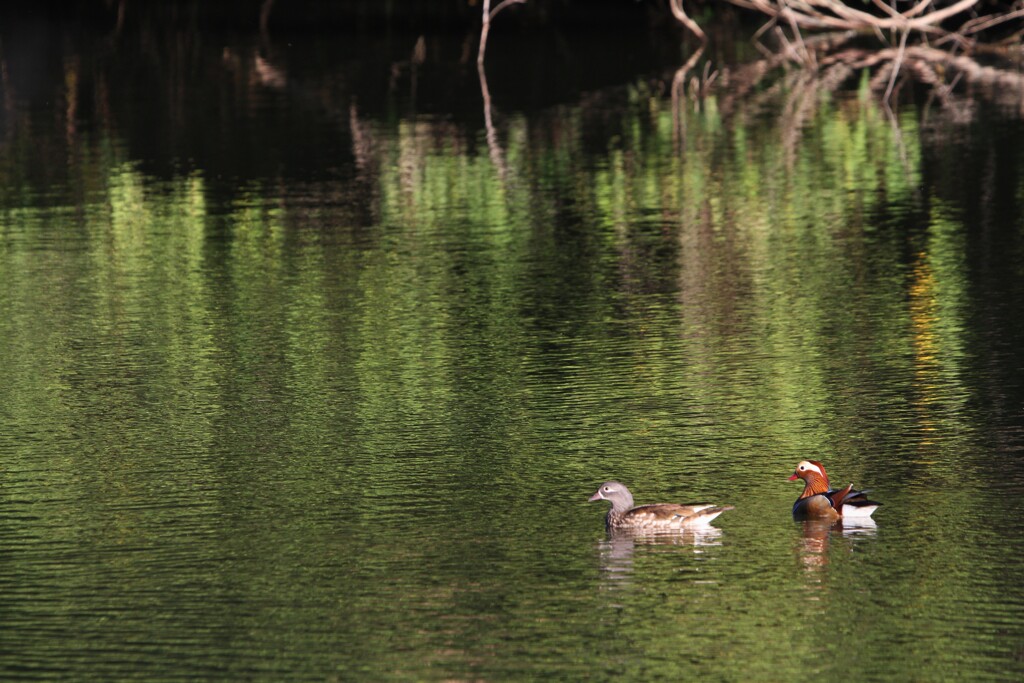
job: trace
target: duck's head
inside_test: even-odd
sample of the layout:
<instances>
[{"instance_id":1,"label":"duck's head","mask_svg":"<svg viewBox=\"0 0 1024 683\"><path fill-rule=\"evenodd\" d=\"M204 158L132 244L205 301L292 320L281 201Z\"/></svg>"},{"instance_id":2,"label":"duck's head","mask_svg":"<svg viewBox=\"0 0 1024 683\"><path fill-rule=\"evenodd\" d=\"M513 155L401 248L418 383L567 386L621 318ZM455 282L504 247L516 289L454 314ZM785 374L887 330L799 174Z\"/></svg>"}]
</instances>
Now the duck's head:
<instances>
[{"instance_id":1,"label":"duck's head","mask_svg":"<svg viewBox=\"0 0 1024 683\"><path fill-rule=\"evenodd\" d=\"M819 482L824 484L827 490L829 485L829 481L824 467L821 462L806 460L800 462L797 466L793 474L789 477L789 481L803 480L806 483Z\"/></svg>"},{"instance_id":2,"label":"duck's head","mask_svg":"<svg viewBox=\"0 0 1024 683\"><path fill-rule=\"evenodd\" d=\"M603 483L593 495L588 499L591 501L607 500L611 502L614 509L630 509L633 505L633 498L627 487L616 481L608 481Z\"/></svg>"}]
</instances>

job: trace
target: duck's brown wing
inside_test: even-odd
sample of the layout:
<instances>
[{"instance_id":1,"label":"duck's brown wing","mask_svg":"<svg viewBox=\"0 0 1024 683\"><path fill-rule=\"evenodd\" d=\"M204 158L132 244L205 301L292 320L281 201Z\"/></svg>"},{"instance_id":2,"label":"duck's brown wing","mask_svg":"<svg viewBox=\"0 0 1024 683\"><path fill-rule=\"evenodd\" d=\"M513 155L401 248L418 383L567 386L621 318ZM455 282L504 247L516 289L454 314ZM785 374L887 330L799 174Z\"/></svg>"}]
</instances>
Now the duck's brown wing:
<instances>
[{"instance_id":1,"label":"duck's brown wing","mask_svg":"<svg viewBox=\"0 0 1024 683\"><path fill-rule=\"evenodd\" d=\"M841 511L845 500L854 494L852 483L843 489L836 491L831 491L825 495L829 500L833 508L837 511Z\"/></svg>"},{"instance_id":2,"label":"duck's brown wing","mask_svg":"<svg viewBox=\"0 0 1024 683\"><path fill-rule=\"evenodd\" d=\"M646 526L671 527L707 521L727 510L733 509L732 506L716 506L708 503L683 505L682 504L653 504L640 506L628 511L625 515L631 525L640 526Z\"/></svg>"},{"instance_id":3,"label":"duck's brown wing","mask_svg":"<svg viewBox=\"0 0 1024 683\"><path fill-rule=\"evenodd\" d=\"M830 499L834 508L844 516L870 516L875 509L882 504L868 499L869 490L853 490L852 483L840 491L831 491L826 494Z\"/></svg>"},{"instance_id":4,"label":"duck's brown wing","mask_svg":"<svg viewBox=\"0 0 1024 683\"><path fill-rule=\"evenodd\" d=\"M843 504L847 506L862 507L872 506L877 507L882 504L868 499L868 495L871 491L867 489L864 490L852 490L843 500Z\"/></svg>"},{"instance_id":5,"label":"duck's brown wing","mask_svg":"<svg viewBox=\"0 0 1024 683\"><path fill-rule=\"evenodd\" d=\"M829 520L833 521L839 518L839 514L833 504L829 497L824 494L820 494L796 500L793 509L793 517L798 520L816 519Z\"/></svg>"}]
</instances>

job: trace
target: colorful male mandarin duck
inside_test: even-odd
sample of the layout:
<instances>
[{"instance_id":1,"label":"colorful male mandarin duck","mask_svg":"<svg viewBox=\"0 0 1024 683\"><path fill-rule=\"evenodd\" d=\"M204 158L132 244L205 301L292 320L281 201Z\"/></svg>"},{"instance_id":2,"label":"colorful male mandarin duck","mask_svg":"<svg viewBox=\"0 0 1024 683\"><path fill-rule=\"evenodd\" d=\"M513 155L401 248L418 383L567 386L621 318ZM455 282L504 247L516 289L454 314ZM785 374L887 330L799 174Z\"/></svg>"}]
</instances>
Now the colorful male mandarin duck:
<instances>
[{"instance_id":1,"label":"colorful male mandarin duck","mask_svg":"<svg viewBox=\"0 0 1024 683\"><path fill-rule=\"evenodd\" d=\"M789 477L790 481L803 480L805 485L803 492L793 505L793 515L796 520L817 519L836 521L845 518L867 518L879 507L880 503L868 500L866 495L869 491L855 491L852 484L841 490L832 489L824 467L821 462L805 460L799 463L793 475Z\"/></svg>"},{"instance_id":2,"label":"colorful male mandarin duck","mask_svg":"<svg viewBox=\"0 0 1024 683\"><path fill-rule=\"evenodd\" d=\"M711 504L651 504L634 507L634 500L627 487L616 481L609 481L602 484L589 501L607 500L611 502L612 506L606 517L606 528L611 529L625 529L649 531L666 530L693 529L708 526L710 522L723 512L734 509L734 506L718 506Z\"/></svg>"}]
</instances>

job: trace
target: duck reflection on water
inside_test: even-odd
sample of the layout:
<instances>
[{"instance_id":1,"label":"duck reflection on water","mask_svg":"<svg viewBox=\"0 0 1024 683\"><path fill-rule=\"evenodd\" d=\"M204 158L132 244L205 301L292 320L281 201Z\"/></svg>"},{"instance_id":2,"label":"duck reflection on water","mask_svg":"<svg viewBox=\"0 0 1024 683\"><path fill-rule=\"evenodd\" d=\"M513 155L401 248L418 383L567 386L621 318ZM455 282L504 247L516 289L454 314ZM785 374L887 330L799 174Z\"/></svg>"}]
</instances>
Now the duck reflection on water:
<instances>
[{"instance_id":1,"label":"duck reflection on water","mask_svg":"<svg viewBox=\"0 0 1024 683\"><path fill-rule=\"evenodd\" d=\"M722 530L708 525L699 529L670 532L621 529L612 529L607 532L607 537L597 543L598 556L602 573L608 588L623 588L631 584L630 579L634 570L634 558L646 553L669 552L678 552L679 554L698 555L704 552L710 547L721 545Z\"/></svg>"},{"instance_id":2,"label":"duck reflection on water","mask_svg":"<svg viewBox=\"0 0 1024 683\"><path fill-rule=\"evenodd\" d=\"M806 520L799 522L801 529L801 537L799 547L800 560L808 571L820 570L829 565L831 541L835 537L844 537L852 540L876 535L877 523L870 516L861 518L849 518L836 522L820 519ZM852 552L853 547L852 543L846 547Z\"/></svg>"}]
</instances>

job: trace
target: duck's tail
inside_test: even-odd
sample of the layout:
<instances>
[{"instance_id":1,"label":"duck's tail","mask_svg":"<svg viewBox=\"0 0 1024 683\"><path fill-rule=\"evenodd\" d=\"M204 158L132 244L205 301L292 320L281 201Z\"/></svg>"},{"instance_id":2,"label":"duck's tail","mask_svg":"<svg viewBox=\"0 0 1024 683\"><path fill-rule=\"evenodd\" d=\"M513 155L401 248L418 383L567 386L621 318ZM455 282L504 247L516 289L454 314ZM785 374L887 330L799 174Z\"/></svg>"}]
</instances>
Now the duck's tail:
<instances>
[{"instance_id":1,"label":"duck's tail","mask_svg":"<svg viewBox=\"0 0 1024 683\"><path fill-rule=\"evenodd\" d=\"M722 506L711 506L700 510L684 518L681 523L686 526L700 526L707 525L718 516L723 513L735 509L733 505L726 505Z\"/></svg>"},{"instance_id":2,"label":"duck's tail","mask_svg":"<svg viewBox=\"0 0 1024 683\"><path fill-rule=\"evenodd\" d=\"M851 484L847 487L832 497L834 507L845 518L860 518L869 517L881 504L877 502L868 500L867 496L868 490L854 491Z\"/></svg>"}]
</instances>

